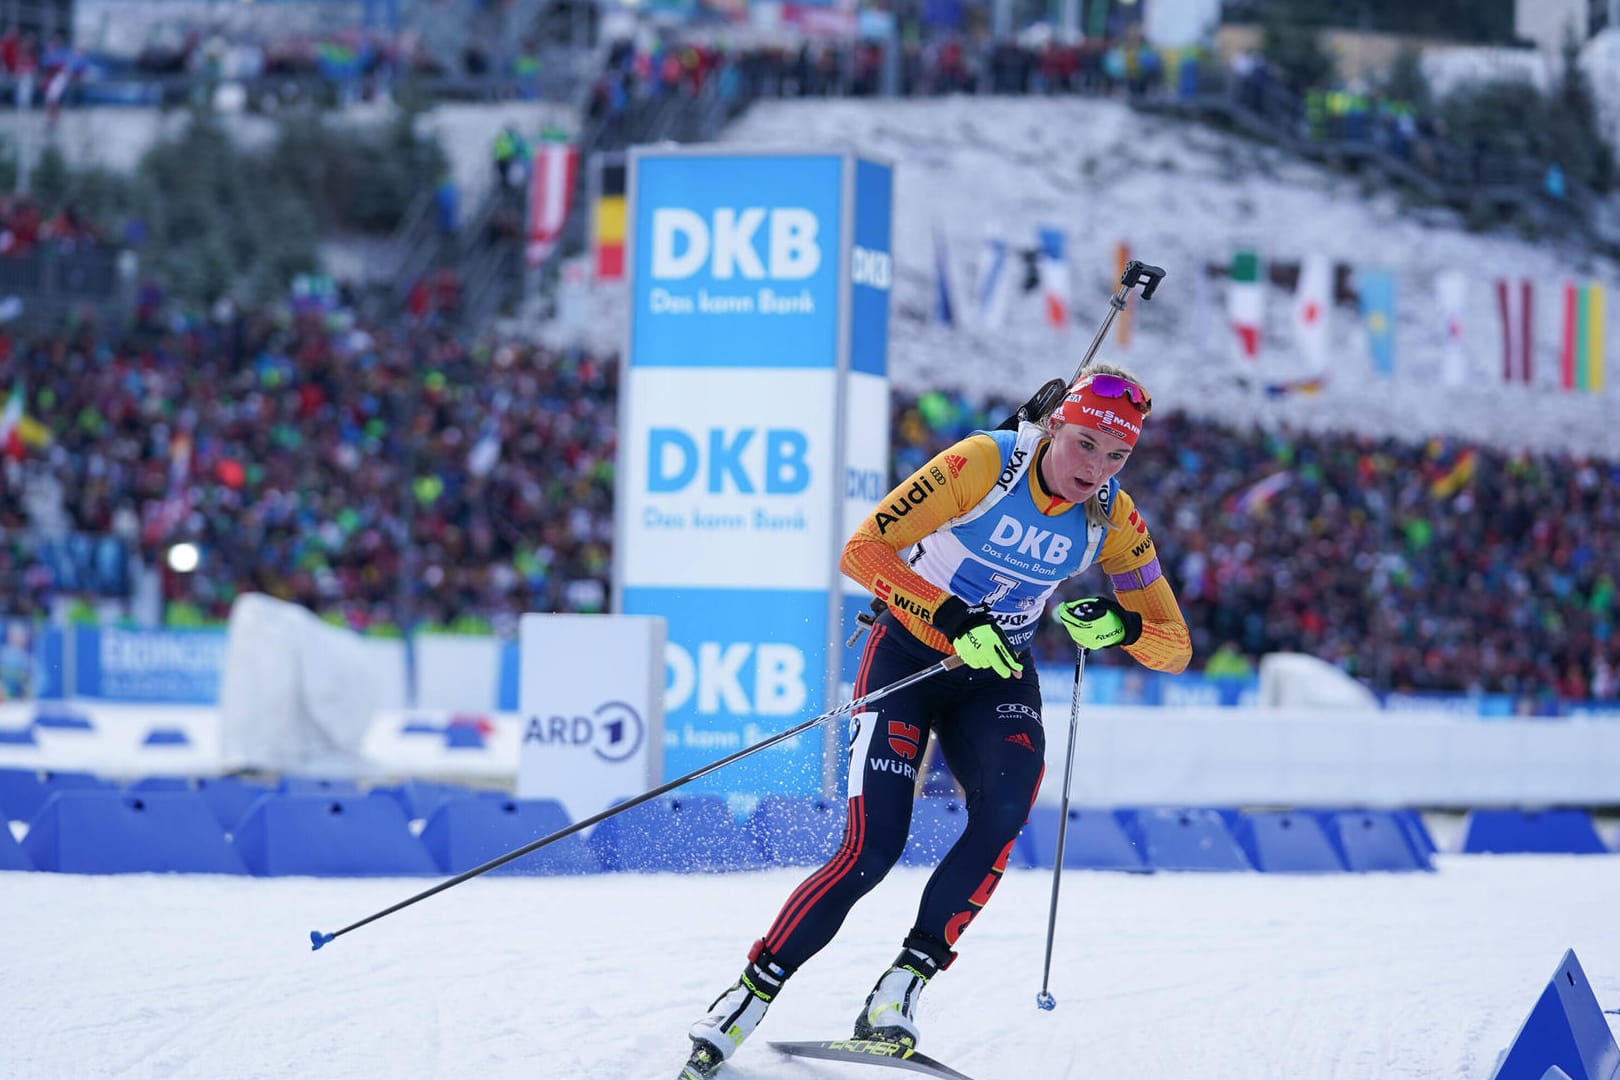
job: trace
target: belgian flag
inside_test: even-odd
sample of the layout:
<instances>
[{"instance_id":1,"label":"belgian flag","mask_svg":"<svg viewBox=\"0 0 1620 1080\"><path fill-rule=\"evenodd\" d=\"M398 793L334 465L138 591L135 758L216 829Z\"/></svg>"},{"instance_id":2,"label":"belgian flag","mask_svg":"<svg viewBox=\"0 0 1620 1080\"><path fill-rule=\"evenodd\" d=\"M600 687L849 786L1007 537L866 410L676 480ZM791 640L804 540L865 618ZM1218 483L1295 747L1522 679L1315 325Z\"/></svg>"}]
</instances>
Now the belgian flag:
<instances>
[{"instance_id":1,"label":"belgian flag","mask_svg":"<svg viewBox=\"0 0 1620 1080\"><path fill-rule=\"evenodd\" d=\"M596 155L595 196L592 207L591 229L592 243L592 263L595 280L599 282L615 282L625 280L626 197L626 161L624 155L616 153Z\"/></svg>"}]
</instances>

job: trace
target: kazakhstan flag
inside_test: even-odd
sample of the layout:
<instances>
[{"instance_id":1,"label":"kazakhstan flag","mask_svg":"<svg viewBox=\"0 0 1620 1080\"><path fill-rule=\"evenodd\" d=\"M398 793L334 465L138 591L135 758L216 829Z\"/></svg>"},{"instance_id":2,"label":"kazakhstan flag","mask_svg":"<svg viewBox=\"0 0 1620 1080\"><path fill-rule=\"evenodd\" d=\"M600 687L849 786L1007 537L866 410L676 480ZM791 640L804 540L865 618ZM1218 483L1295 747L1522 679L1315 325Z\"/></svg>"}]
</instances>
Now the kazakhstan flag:
<instances>
[{"instance_id":1,"label":"kazakhstan flag","mask_svg":"<svg viewBox=\"0 0 1620 1080\"><path fill-rule=\"evenodd\" d=\"M1395 363L1395 307L1396 283L1393 271L1357 269L1356 280L1363 324L1374 371L1385 376L1393 375Z\"/></svg>"}]
</instances>

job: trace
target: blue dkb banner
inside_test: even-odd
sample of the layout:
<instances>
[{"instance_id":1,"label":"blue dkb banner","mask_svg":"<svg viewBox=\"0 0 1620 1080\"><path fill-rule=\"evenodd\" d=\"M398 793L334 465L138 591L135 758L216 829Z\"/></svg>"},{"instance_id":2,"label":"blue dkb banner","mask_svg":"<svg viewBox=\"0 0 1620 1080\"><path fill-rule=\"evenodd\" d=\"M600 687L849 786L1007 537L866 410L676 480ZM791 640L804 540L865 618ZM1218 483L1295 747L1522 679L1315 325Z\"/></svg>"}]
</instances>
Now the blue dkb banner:
<instances>
[{"instance_id":1,"label":"blue dkb banner","mask_svg":"<svg viewBox=\"0 0 1620 1080\"><path fill-rule=\"evenodd\" d=\"M746 154L660 149L632 151L629 162L629 258L632 306L625 360L617 506L616 610L664 617L668 623L665 774L680 775L830 708L839 692L845 594L836 565L841 544L861 513L887 489L888 429L887 337L892 187L890 167L847 154ZM836 770L822 745L843 730L834 722L828 735L806 736L706 778L694 786L714 792L818 793Z\"/></svg>"}]
</instances>

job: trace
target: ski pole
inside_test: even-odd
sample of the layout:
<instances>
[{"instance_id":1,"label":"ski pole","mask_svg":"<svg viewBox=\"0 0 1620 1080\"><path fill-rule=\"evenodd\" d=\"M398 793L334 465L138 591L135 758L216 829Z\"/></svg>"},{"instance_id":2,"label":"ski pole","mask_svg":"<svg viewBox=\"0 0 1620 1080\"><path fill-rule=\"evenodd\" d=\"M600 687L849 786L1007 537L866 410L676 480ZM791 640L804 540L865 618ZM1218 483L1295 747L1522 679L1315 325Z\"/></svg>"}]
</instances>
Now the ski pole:
<instances>
[{"instance_id":1,"label":"ski pole","mask_svg":"<svg viewBox=\"0 0 1620 1080\"><path fill-rule=\"evenodd\" d=\"M310 931L312 950L317 950L336 938L601 822L749 756L808 731L834 718L934 676L961 666L964 660L953 654L924 669L856 698L838 707L615 805L596 814L508 852L333 932Z\"/></svg>"},{"instance_id":2,"label":"ski pole","mask_svg":"<svg viewBox=\"0 0 1620 1080\"><path fill-rule=\"evenodd\" d=\"M1082 678L1088 651L1082 647L1077 647L1075 673L1071 702L1071 710L1060 814L1052 883L1042 982L1036 1001L1039 1008L1046 1011L1055 1009L1056 1001L1048 989L1052 958L1061 874L1063 868L1070 799L1071 781L1076 743Z\"/></svg>"},{"instance_id":3,"label":"ski pole","mask_svg":"<svg viewBox=\"0 0 1620 1080\"><path fill-rule=\"evenodd\" d=\"M1110 300L1110 307L1074 374L1070 379L1071 384L1091 362L1118 314L1124 310L1131 291L1139 285L1143 285L1142 300L1150 300L1167 271L1162 268L1146 264L1137 260L1130 260L1122 273L1119 287Z\"/></svg>"},{"instance_id":4,"label":"ski pole","mask_svg":"<svg viewBox=\"0 0 1620 1080\"><path fill-rule=\"evenodd\" d=\"M1017 410L1015 417L1002 426L1008 429L1015 429L1018 421L1040 422L1053 412L1062 401L1068 389L1092 361L1118 313L1124 310L1130 293L1138 285L1144 286L1142 296L1144 300L1150 299L1166 273L1164 269L1134 260L1127 263L1120 281L1120 287L1111 298L1109 309L1074 374L1067 381L1054 378L1041 387L1032 398Z\"/></svg>"}]
</instances>

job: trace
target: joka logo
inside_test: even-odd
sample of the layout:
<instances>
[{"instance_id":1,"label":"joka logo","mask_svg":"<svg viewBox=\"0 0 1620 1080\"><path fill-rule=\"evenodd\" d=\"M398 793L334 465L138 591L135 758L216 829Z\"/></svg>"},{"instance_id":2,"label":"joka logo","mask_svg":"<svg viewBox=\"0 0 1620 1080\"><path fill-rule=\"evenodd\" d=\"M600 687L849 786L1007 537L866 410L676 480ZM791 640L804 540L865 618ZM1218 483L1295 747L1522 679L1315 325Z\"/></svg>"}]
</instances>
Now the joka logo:
<instances>
[{"instance_id":1,"label":"joka logo","mask_svg":"<svg viewBox=\"0 0 1620 1080\"><path fill-rule=\"evenodd\" d=\"M692 209L677 207L656 208L652 214L651 278L676 281L694 276L707 266L715 280L748 279L803 280L816 274L821 262L821 251L816 239L820 228L816 215L806 208L779 207L716 208L709 222ZM755 243L763 224L766 246L763 259Z\"/></svg>"},{"instance_id":2,"label":"joka logo","mask_svg":"<svg viewBox=\"0 0 1620 1080\"><path fill-rule=\"evenodd\" d=\"M946 457L946 466L952 479L958 477L967 464L967 460L963 456L953 454Z\"/></svg>"},{"instance_id":3,"label":"joka logo","mask_svg":"<svg viewBox=\"0 0 1620 1080\"><path fill-rule=\"evenodd\" d=\"M898 523L898 519L905 516L914 507L921 504L926 498L936 490L927 477L917 479L903 494L901 498L876 512L876 520L881 534L886 534L888 527Z\"/></svg>"},{"instance_id":4,"label":"joka logo","mask_svg":"<svg viewBox=\"0 0 1620 1080\"><path fill-rule=\"evenodd\" d=\"M1015 449L1011 460L998 477L997 486L1005 491L1009 490L1027 455L1026 451L1019 449Z\"/></svg>"},{"instance_id":5,"label":"joka logo","mask_svg":"<svg viewBox=\"0 0 1620 1080\"><path fill-rule=\"evenodd\" d=\"M1128 521L1130 525L1134 526L1136 530L1139 534L1146 534L1146 528L1145 522L1142 518L1134 508L1129 515Z\"/></svg>"},{"instance_id":6,"label":"joka logo","mask_svg":"<svg viewBox=\"0 0 1620 1080\"><path fill-rule=\"evenodd\" d=\"M919 753L921 738L920 727L892 719L888 724L888 740L890 748L899 756L908 761L914 761Z\"/></svg>"},{"instance_id":7,"label":"joka logo","mask_svg":"<svg viewBox=\"0 0 1620 1080\"><path fill-rule=\"evenodd\" d=\"M1059 564L1065 559L1072 547L1072 538L1033 526L1026 527L1017 519L1009 515L1002 515L989 540L999 547L1013 547L1017 554L1027 554L1038 560L1053 564Z\"/></svg>"},{"instance_id":8,"label":"joka logo","mask_svg":"<svg viewBox=\"0 0 1620 1080\"><path fill-rule=\"evenodd\" d=\"M1021 732L1005 736L1004 741L1005 742L1020 746L1030 752L1034 752L1033 744L1028 734Z\"/></svg>"},{"instance_id":9,"label":"joka logo","mask_svg":"<svg viewBox=\"0 0 1620 1080\"><path fill-rule=\"evenodd\" d=\"M589 747L598 759L611 763L627 760L641 748L645 735L645 724L637 711L627 703L612 700L596 707L591 716L575 715L530 716L522 741L555 746Z\"/></svg>"},{"instance_id":10,"label":"joka logo","mask_svg":"<svg viewBox=\"0 0 1620 1080\"><path fill-rule=\"evenodd\" d=\"M793 495L804 492L810 484L810 469L806 459L810 442L805 432L794 429L764 429L761 450L754 449L759 429L747 427L732 430L713 428L706 430L703 447L693 434L679 428L656 427L648 430L648 492L656 494L669 494L692 486L703 471L706 491L711 494L724 494L728 485L739 494Z\"/></svg>"}]
</instances>

